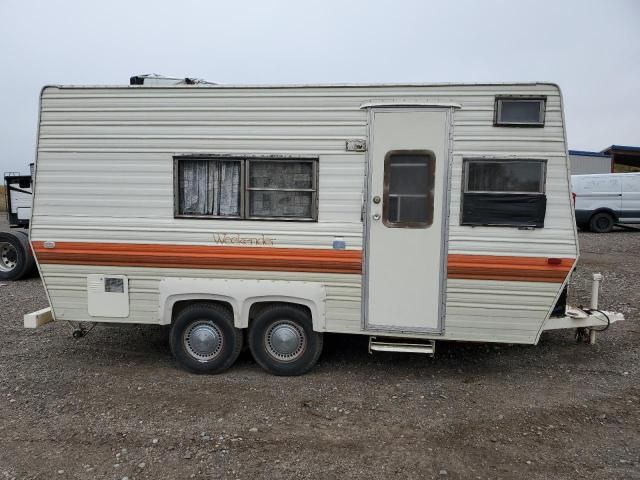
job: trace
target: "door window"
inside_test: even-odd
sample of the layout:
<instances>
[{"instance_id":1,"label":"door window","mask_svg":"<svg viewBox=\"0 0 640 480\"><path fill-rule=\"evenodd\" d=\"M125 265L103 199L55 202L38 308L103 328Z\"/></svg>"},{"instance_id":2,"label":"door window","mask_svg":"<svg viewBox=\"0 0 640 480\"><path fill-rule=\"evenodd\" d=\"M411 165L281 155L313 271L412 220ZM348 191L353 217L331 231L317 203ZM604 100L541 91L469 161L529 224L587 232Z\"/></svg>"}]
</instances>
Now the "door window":
<instances>
[{"instance_id":1,"label":"door window","mask_svg":"<svg viewBox=\"0 0 640 480\"><path fill-rule=\"evenodd\" d=\"M383 223L389 228L426 228L433 224L434 192L435 157L431 151L389 151L385 157L383 215Z\"/></svg>"}]
</instances>

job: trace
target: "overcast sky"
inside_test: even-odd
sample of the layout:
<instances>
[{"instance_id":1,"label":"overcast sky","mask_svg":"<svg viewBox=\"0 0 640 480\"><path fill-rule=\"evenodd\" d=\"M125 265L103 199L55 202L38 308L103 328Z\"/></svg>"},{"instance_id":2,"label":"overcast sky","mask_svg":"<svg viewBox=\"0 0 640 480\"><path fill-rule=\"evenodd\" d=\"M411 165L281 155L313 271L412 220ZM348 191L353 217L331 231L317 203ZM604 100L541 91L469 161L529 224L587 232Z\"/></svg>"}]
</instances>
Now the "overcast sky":
<instances>
[{"instance_id":1,"label":"overcast sky","mask_svg":"<svg viewBox=\"0 0 640 480\"><path fill-rule=\"evenodd\" d=\"M350 1L346 0L294 1L170 1L156 0L64 1L0 0L0 171L25 171L34 158L39 88L46 84L126 84L131 75L146 73L197 77L220 83L464 82L549 81L559 83L564 92L569 148L597 151L611 144L640 145L640 0L418 1Z\"/></svg>"}]
</instances>

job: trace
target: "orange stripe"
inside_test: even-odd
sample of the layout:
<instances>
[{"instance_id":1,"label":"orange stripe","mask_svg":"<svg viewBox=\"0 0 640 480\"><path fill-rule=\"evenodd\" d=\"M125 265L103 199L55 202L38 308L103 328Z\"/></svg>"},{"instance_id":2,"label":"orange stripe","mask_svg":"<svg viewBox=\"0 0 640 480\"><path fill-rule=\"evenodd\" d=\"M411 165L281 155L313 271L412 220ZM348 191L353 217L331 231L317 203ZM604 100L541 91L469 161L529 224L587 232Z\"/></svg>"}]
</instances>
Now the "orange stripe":
<instances>
[{"instance_id":1,"label":"orange stripe","mask_svg":"<svg viewBox=\"0 0 640 480\"><path fill-rule=\"evenodd\" d=\"M54 248L44 248L44 242L33 242L35 253L40 264L57 264L206 269L250 270L360 274L362 270L362 252L358 250L258 247L242 247L185 245L57 242ZM551 264L546 257L491 256L450 254L448 258L448 278L464 279L522 281L562 283L572 268L576 259L568 258L558 259L559 263Z\"/></svg>"},{"instance_id":2,"label":"orange stripe","mask_svg":"<svg viewBox=\"0 0 640 480\"><path fill-rule=\"evenodd\" d=\"M554 264L549 263L549 259L545 257L484 256L480 255L472 255L450 254L448 258L448 278L517 281L543 282L562 283L570 272L575 262L574 258L565 258L557 259L558 263Z\"/></svg>"},{"instance_id":3,"label":"orange stripe","mask_svg":"<svg viewBox=\"0 0 640 480\"><path fill-rule=\"evenodd\" d=\"M58 264L178 268L247 270L336 273L361 273L361 250L308 249L296 248L207 246L191 245L137 244L57 242L53 249L44 248L43 242L33 242L38 261L43 264Z\"/></svg>"}]
</instances>

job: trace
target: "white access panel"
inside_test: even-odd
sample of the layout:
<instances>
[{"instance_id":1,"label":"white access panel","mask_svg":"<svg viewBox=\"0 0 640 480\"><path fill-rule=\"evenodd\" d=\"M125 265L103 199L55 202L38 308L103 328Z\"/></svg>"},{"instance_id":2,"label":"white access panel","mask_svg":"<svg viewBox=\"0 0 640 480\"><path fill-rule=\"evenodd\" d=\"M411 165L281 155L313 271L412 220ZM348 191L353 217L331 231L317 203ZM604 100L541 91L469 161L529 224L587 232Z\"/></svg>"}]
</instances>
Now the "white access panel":
<instances>
[{"instance_id":1,"label":"white access panel","mask_svg":"<svg viewBox=\"0 0 640 480\"><path fill-rule=\"evenodd\" d=\"M90 316L99 317L103 317L124 318L129 316L129 300L128 277L121 275L112 275L92 274L87 276L87 292L88 312Z\"/></svg>"},{"instance_id":2,"label":"white access panel","mask_svg":"<svg viewBox=\"0 0 640 480\"><path fill-rule=\"evenodd\" d=\"M443 330L444 292L446 280L445 255L445 239L447 208L448 136L449 110L404 108L400 110L377 109L370 113L370 145L367 225L365 301L365 328L369 330L438 333ZM392 223L392 215L399 215L401 205L410 206L413 201L410 197L421 198L420 202L425 201L424 194L408 189L404 198L397 198L403 182L410 185L412 174L395 184L391 178L395 167L400 168L410 166L418 177L427 173L409 164L420 161L420 155L430 158L423 164L429 166L430 186L425 187L432 207L430 219L421 224ZM390 158L409 158L406 163Z\"/></svg>"}]
</instances>

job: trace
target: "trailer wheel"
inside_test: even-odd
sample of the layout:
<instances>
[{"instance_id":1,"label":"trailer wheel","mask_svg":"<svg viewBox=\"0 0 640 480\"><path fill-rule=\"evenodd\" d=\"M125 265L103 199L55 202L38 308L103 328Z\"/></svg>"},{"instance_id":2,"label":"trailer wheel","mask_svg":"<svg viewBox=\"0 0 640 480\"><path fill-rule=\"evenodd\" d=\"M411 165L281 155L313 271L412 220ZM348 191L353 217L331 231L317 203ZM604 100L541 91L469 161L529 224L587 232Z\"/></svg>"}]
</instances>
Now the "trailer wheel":
<instances>
[{"instance_id":1,"label":"trailer wheel","mask_svg":"<svg viewBox=\"0 0 640 480\"><path fill-rule=\"evenodd\" d=\"M611 231L615 223L613 216L608 213L604 212L599 212L592 216L589 224L590 228L593 232L600 233L607 233Z\"/></svg>"},{"instance_id":2,"label":"trailer wheel","mask_svg":"<svg viewBox=\"0 0 640 480\"><path fill-rule=\"evenodd\" d=\"M232 314L225 308L216 304L201 303L190 306L181 311L172 325L170 336L170 344L172 353L181 366L194 373L220 373L227 369L234 363L241 351L243 338L242 331L234 327Z\"/></svg>"},{"instance_id":3,"label":"trailer wheel","mask_svg":"<svg viewBox=\"0 0 640 480\"><path fill-rule=\"evenodd\" d=\"M7 232L0 232L0 280L18 280L22 278L33 270L35 266L35 262L32 251L29 244L27 235L19 231L15 234Z\"/></svg>"},{"instance_id":4,"label":"trailer wheel","mask_svg":"<svg viewBox=\"0 0 640 480\"><path fill-rule=\"evenodd\" d=\"M295 306L287 305L274 305L264 309L252 322L249 332L249 345L253 356L257 363L266 370L273 374L283 376L292 376L304 374L316 364L322 351L323 337L321 333L313 331L311 319L308 313L304 310Z\"/></svg>"}]
</instances>

